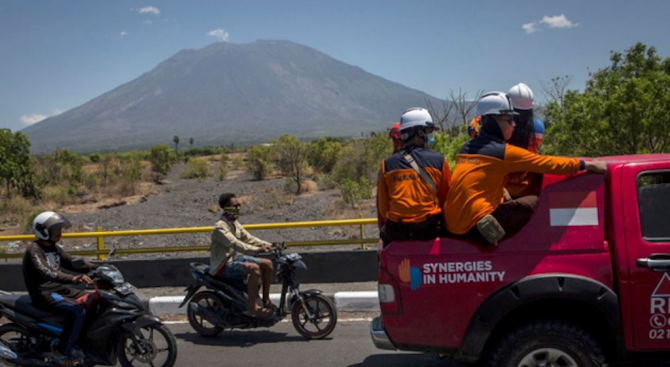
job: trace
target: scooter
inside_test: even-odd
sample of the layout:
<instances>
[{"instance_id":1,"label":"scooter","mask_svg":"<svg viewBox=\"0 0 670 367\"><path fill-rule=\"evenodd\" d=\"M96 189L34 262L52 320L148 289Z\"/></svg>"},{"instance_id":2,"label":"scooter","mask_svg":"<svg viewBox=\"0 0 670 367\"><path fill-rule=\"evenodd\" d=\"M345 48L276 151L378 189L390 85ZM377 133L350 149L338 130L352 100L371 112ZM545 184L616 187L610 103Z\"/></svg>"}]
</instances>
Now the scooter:
<instances>
[{"instance_id":1,"label":"scooter","mask_svg":"<svg viewBox=\"0 0 670 367\"><path fill-rule=\"evenodd\" d=\"M300 335L307 339L321 339L327 337L335 328L337 321L337 312L333 302L318 290L301 291L295 277L296 269L308 269L298 253L283 254L286 247L282 244L274 244L272 250L273 260L278 278L282 285L281 296L278 309L269 317L253 317L245 314L247 307L247 286L243 282L212 276L209 272L209 266L199 263L190 263L191 273L195 281L184 291L188 293L179 307L184 307L188 302L187 315L190 325L199 335L209 337L220 334L224 329L245 329L272 326L284 318L290 310L293 325ZM198 292L204 286L206 290Z\"/></svg>"},{"instance_id":2,"label":"scooter","mask_svg":"<svg viewBox=\"0 0 670 367\"><path fill-rule=\"evenodd\" d=\"M79 366L93 366L97 365L114 366L119 362L124 367L143 365L170 367L174 366L177 356L177 344L172 334L157 316L151 315L133 291L133 286L125 281L122 275L115 267L101 266L88 274L95 284L98 300L90 305L82 332L72 351L72 355L79 361ZM0 291L0 317L6 317L11 322L0 326L0 341L14 354L14 358L3 360L7 364L17 366L30 366L53 367L60 365L52 359L53 349L62 332L64 317L43 311L33 306L29 295L21 295Z\"/></svg>"}]
</instances>

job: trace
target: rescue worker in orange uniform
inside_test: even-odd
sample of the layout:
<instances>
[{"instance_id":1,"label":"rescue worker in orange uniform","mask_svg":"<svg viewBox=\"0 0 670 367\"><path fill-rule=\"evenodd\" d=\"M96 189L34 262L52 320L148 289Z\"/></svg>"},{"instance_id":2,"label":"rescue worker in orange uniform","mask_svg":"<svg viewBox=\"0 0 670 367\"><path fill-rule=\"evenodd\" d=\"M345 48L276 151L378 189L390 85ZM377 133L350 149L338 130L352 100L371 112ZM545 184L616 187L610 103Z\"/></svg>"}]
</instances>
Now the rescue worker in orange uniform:
<instances>
[{"instance_id":1,"label":"rescue worker in orange uniform","mask_svg":"<svg viewBox=\"0 0 670 367\"><path fill-rule=\"evenodd\" d=\"M510 144L527 150L533 153L538 153L540 144L544 131L544 125L542 121L534 118L533 114L534 100L534 95L531 89L523 83L511 87L507 94L512 102L514 110L517 114L514 115L515 128L512 136L508 142ZM542 174L531 172L514 172L507 176L505 188L506 189L505 196L506 200L517 198L529 195L539 195L542 184ZM475 116L468 127L469 135L473 138L478 137L481 129L481 116Z\"/></svg>"},{"instance_id":2,"label":"rescue worker in orange uniform","mask_svg":"<svg viewBox=\"0 0 670 367\"><path fill-rule=\"evenodd\" d=\"M377 204L381 226L380 235L385 244L395 240L429 240L437 237L441 229L442 211L450 183L450 169L445 157L430 150L434 140L433 132L435 128L430 112L423 108L411 108L402 115L400 123L400 131L403 144L403 149L393 154L382 162L378 181Z\"/></svg>"},{"instance_id":3,"label":"rescue worker in orange uniform","mask_svg":"<svg viewBox=\"0 0 670 367\"><path fill-rule=\"evenodd\" d=\"M400 122L395 122L392 126L389 132L389 137L392 141L393 145L393 151L394 153L400 151L403 147L403 142L401 138L400 127Z\"/></svg>"},{"instance_id":4,"label":"rescue worker in orange uniform","mask_svg":"<svg viewBox=\"0 0 670 367\"><path fill-rule=\"evenodd\" d=\"M463 145L458 154L451 185L444 208L444 217L448 231L457 235L468 235L483 243L497 244L506 234L513 234L524 226L530 219L536 208L538 197L531 195L503 202L503 193L507 175L513 172L530 172L560 174L573 174L584 169L599 173L605 173L607 169L605 162L596 159L588 162L577 158L565 158L538 155L527 150L506 143L512 136L515 127L513 103L505 93L491 92L481 97L476 107L477 115L481 116L482 126L479 136Z\"/></svg>"}]
</instances>

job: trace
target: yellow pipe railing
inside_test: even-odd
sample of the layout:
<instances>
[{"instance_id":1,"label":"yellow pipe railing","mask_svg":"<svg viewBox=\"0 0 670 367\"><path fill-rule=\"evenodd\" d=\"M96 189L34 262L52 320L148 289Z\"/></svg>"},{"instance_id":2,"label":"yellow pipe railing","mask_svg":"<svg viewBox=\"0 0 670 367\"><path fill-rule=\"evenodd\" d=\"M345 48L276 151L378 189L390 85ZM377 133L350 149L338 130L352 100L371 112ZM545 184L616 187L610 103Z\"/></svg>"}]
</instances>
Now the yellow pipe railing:
<instances>
[{"instance_id":1,"label":"yellow pipe railing","mask_svg":"<svg viewBox=\"0 0 670 367\"><path fill-rule=\"evenodd\" d=\"M361 249L366 249L367 244L379 242L377 238L365 238L364 225L376 224L378 219L370 218L362 218L358 219L295 222L283 223L249 224L243 227L248 230L282 229L291 228L341 226L360 225L360 239L334 240L287 242L286 246L319 246L353 244L361 244ZM71 251L72 254L82 256L97 256L99 260L104 260L107 253L104 243L104 237L131 236L158 235L188 233L210 232L213 227L196 227L138 230L110 231L103 231L102 227L98 227L96 232L64 233L62 238L97 238L97 250L81 251ZM172 252L208 251L210 246L183 246L181 247L172 247L124 249L114 250L118 254L130 254ZM35 240L35 235L14 235L10 236L0 236L0 242L26 240ZM6 254L0 254L0 258L15 258L22 257L22 254Z\"/></svg>"}]
</instances>

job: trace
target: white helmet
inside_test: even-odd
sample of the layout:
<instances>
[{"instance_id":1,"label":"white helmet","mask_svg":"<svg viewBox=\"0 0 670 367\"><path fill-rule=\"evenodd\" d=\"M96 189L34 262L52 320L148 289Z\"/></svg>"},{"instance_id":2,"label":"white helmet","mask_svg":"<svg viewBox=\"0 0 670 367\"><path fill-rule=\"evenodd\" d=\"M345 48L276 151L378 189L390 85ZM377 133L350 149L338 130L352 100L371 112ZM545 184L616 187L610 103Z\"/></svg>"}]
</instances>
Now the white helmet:
<instances>
[{"instance_id":1,"label":"white helmet","mask_svg":"<svg viewBox=\"0 0 670 367\"><path fill-rule=\"evenodd\" d=\"M66 229L71 227L71 224L66 218L59 214L51 211L47 211L37 215L33 221L32 229L37 238L43 240L49 240L50 238L49 230L57 228L64 228Z\"/></svg>"},{"instance_id":2,"label":"white helmet","mask_svg":"<svg viewBox=\"0 0 670 367\"><path fill-rule=\"evenodd\" d=\"M514 112L514 106L510 98L505 93L499 92L490 92L483 95L479 100L476 107L476 115L480 116L508 114L513 115L518 115L518 113Z\"/></svg>"},{"instance_id":3,"label":"white helmet","mask_svg":"<svg viewBox=\"0 0 670 367\"><path fill-rule=\"evenodd\" d=\"M523 83L519 83L508 90L508 95L513 103L515 108L519 110L532 110L534 103L534 95L532 91L528 86Z\"/></svg>"},{"instance_id":4,"label":"white helmet","mask_svg":"<svg viewBox=\"0 0 670 367\"><path fill-rule=\"evenodd\" d=\"M433 122L432 117L428 111L424 108L415 107L406 110L401 117L400 121L400 125L401 139L406 140L413 136L412 132L407 130L417 127L433 127L435 126Z\"/></svg>"}]
</instances>

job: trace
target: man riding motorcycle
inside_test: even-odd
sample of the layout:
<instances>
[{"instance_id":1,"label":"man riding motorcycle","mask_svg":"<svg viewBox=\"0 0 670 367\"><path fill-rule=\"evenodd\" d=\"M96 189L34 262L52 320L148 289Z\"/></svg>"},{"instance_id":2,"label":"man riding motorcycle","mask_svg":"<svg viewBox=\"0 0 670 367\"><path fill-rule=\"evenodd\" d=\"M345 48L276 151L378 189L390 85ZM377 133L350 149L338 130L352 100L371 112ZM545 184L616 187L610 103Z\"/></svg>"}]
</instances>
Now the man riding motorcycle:
<instances>
[{"instance_id":1,"label":"man riding motorcycle","mask_svg":"<svg viewBox=\"0 0 670 367\"><path fill-rule=\"evenodd\" d=\"M254 317L267 317L271 316L276 307L270 300L269 295L273 272L273 266L271 260L237 254L252 254L271 251L273 245L251 235L242 227L238 220L241 205L235 195L231 193L223 193L219 199L219 206L223 209L223 213L219 221L215 224L212 234L210 261L211 275L242 281L248 276L247 291L248 296L247 307L248 315ZM258 292L258 283L262 278L263 298L263 307L259 307L256 303Z\"/></svg>"},{"instance_id":2,"label":"man riding motorcycle","mask_svg":"<svg viewBox=\"0 0 670 367\"><path fill-rule=\"evenodd\" d=\"M32 303L45 311L59 314L64 316L64 329L58 343L54 348L54 361L63 366L73 366L79 362L71 355L73 346L78 337L85 319L86 310L84 305L90 301L89 296L85 291L70 286L77 283L90 284L94 283L86 274L98 266L82 261L75 262L73 258L57 244L61 240L62 230L71 227L70 222L63 216L54 212L48 211L40 214L34 219L32 228L37 240L27 247L23 260L23 275ZM74 275L61 271L65 269L78 274Z\"/></svg>"}]
</instances>

